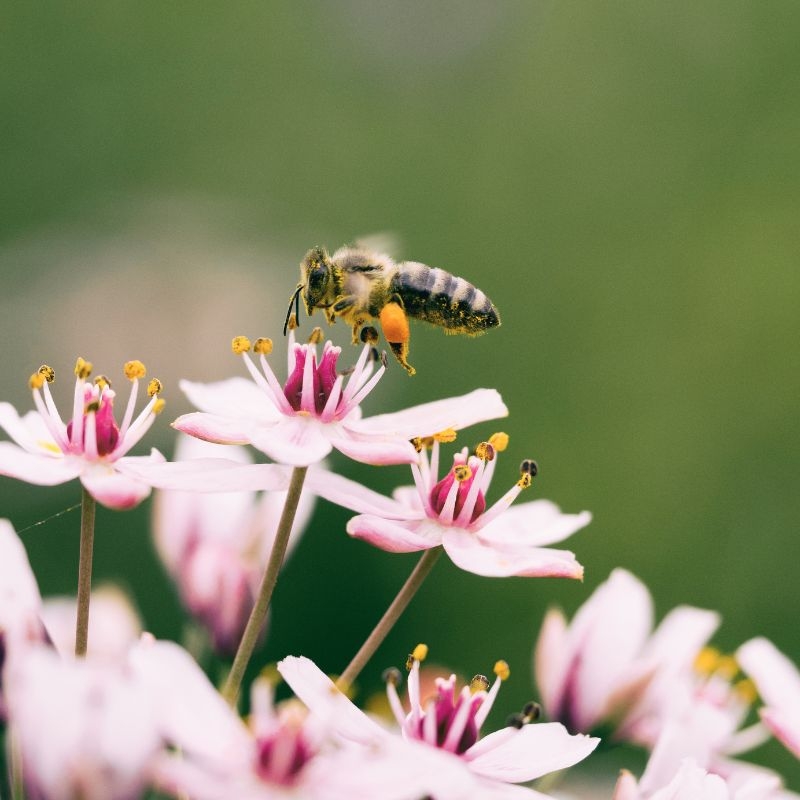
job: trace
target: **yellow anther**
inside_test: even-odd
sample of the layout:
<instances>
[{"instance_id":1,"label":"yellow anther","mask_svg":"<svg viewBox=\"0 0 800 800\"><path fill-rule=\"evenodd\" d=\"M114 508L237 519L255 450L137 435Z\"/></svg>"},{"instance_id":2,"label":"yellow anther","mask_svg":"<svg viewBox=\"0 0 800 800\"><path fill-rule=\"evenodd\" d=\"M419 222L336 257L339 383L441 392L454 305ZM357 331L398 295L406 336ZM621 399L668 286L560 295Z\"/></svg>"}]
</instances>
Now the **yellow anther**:
<instances>
[{"instance_id":1,"label":"yellow anther","mask_svg":"<svg viewBox=\"0 0 800 800\"><path fill-rule=\"evenodd\" d=\"M287 322L287 326L286 326L288 330L294 330L298 328L298 323L296 315L292 313L289 318Z\"/></svg>"},{"instance_id":2,"label":"yellow anther","mask_svg":"<svg viewBox=\"0 0 800 800\"><path fill-rule=\"evenodd\" d=\"M472 477L472 470L468 465L464 464L465 465L456 465L453 469L453 474L456 481L460 483L466 481Z\"/></svg>"},{"instance_id":3,"label":"yellow anther","mask_svg":"<svg viewBox=\"0 0 800 800\"><path fill-rule=\"evenodd\" d=\"M495 456L495 449L491 443L487 442L480 442L475 449L475 455L480 459L484 461L492 461Z\"/></svg>"},{"instance_id":4,"label":"yellow anther","mask_svg":"<svg viewBox=\"0 0 800 800\"><path fill-rule=\"evenodd\" d=\"M245 336L237 336L233 338L231 346L234 354L242 354L249 351L251 348L251 341Z\"/></svg>"},{"instance_id":5,"label":"yellow anther","mask_svg":"<svg viewBox=\"0 0 800 800\"><path fill-rule=\"evenodd\" d=\"M98 401L92 401L86 405L85 413L95 413L99 410L100 406Z\"/></svg>"},{"instance_id":6,"label":"yellow anther","mask_svg":"<svg viewBox=\"0 0 800 800\"><path fill-rule=\"evenodd\" d=\"M324 335L321 327L315 327L311 332L308 341L309 344L317 344L321 343L324 339Z\"/></svg>"},{"instance_id":7,"label":"yellow anther","mask_svg":"<svg viewBox=\"0 0 800 800\"><path fill-rule=\"evenodd\" d=\"M166 402L163 398L159 398L154 404L152 408L152 414L156 415L160 414L163 410L165 406Z\"/></svg>"},{"instance_id":8,"label":"yellow anther","mask_svg":"<svg viewBox=\"0 0 800 800\"><path fill-rule=\"evenodd\" d=\"M433 435L433 440L442 443L450 443L456 440L457 436L457 432L452 428L448 428Z\"/></svg>"},{"instance_id":9,"label":"yellow anther","mask_svg":"<svg viewBox=\"0 0 800 800\"><path fill-rule=\"evenodd\" d=\"M495 664L493 669L494 673L498 678L499 680L504 681L508 679L510 675L510 668L508 664L505 660L498 660Z\"/></svg>"},{"instance_id":10,"label":"yellow anther","mask_svg":"<svg viewBox=\"0 0 800 800\"><path fill-rule=\"evenodd\" d=\"M710 675L715 671L721 657L720 651L713 647L708 646L701 649L696 656L694 663L694 667L695 671L702 675Z\"/></svg>"},{"instance_id":11,"label":"yellow anther","mask_svg":"<svg viewBox=\"0 0 800 800\"><path fill-rule=\"evenodd\" d=\"M518 480L516 485L522 489L528 489L532 484L532 476L528 473L523 473Z\"/></svg>"},{"instance_id":12,"label":"yellow anther","mask_svg":"<svg viewBox=\"0 0 800 800\"><path fill-rule=\"evenodd\" d=\"M146 374L146 369L144 364L138 360L132 360L125 363L123 369L126 378L132 381L136 379L144 378Z\"/></svg>"},{"instance_id":13,"label":"yellow anther","mask_svg":"<svg viewBox=\"0 0 800 800\"><path fill-rule=\"evenodd\" d=\"M503 432L495 432L489 439L489 444L491 444L497 452L502 452L507 449L509 441L509 435Z\"/></svg>"},{"instance_id":14,"label":"yellow anther","mask_svg":"<svg viewBox=\"0 0 800 800\"><path fill-rule=\"evenodd\" d=\"M739 666L735 658L729 655L722 655L719 660L716 669L716 674L727 680L731 680L736 676L739 671Z\"/></svg>"},{"instance_id":15,"label":"yellow anther","mask_svg":"<svg viewBox=\"0 0 800 800\"><path fill-rule=\"evenodd\" d=\"M469 683L469 687L471 694L475 694L481 691L486 691L489 687L489 681L486 676L479 674L473 677Z\"/></svg>"},{"instance_id":16,"label":"yellow anther","mask_svg":"<svg viewBox=\"0 0 800 800\"><path fill-rule=\"evenodd\" d=\"M111 383L107 377L103 375L99 375L94 379L93 383L97 386L102 390L111 387Z\"/></svg>"},{"instance_id":17,"label":"yellow anther","mask_svg":"<svg viewBox=\"0 0 800 800\"><path fill-rule=\"evenodd\" d=\"M45 381L49 383L53 383L55 379L55 370L48 365L44 364L39 367L38 372L43 377Z\"/></svg>"},{"instance_id":18,"label":"yellow anther","mask_svg":"<svg viewBox=\"0 0 800 800\"><path fill-rule=\"evenodd\" d=\"M253 349L254 353L267 356L270 355L273 349L273 343L271 339L266 337L258 337L253 344Z\"/></svg>"},{"instance_id":19,"label":"yellow anther","mask_svg":"<svg viewBox=\"0 0 800 800\"><path fill-rule=\"evenodd\" d=\"M90 376L93 366L90 362L86 361L82 357L78 357L76 363L74 370L75 375L80 379L84 379L84 380Z\"/></svg>"},{"instance_id":20,"label":"yellow anther","mask_svg":"<svg viewBox=\"0 0 800 800\"><path fill-rule=\"evenodd\" d=\"M418 661L422 662L427 658L428 652L428 647L425 643L420 643L413 649L412 654L413 658Z\"/></svg>"},{"instance_id":21,"label":"yellow anther","mask_svg":"<svg viewBox=\"0 0 800 800\"><path fill-rule=\"evenodd\" d=\"M29 387L34 390L38 390L42 388L46 380L45 376L40 373L42 372L35 372L30 376L29 381Z\"/></svg>"},{"instance_id":22,"label":"yellow anther","mask_svg":"<svg viewBox=\"0 0 800 800\"><path fill-rule=\"evenodd\" d=\"M149 397L153 397L154 395L158 394L163 390L163 386L160 380L156 378L152 378L149 382L147 388L147 393Z\"/></svg>"},{"instance_id":23,"label":"yellow anther","mask_svg":"<svg viewBox=\"0 0 800 800\"><path fill-rule=\"evenodd\" d=\"M263 680L276 687L282 681L282 677L279 672L275 663L271 663L263 667L258 676L257 680Z\"/></svg>"},{"instance_id":24,"label":"yellow anther","mask_svg":"<svg viewBox=\"0 0 800 800\"><path fill-rule=\"evenodd\" d=\"M758 698L758 693L755 685L753 681L749 679L743 679L734 684L733 690L743 703L749 706L754 704Z\"/></svg>"}]
</instances>

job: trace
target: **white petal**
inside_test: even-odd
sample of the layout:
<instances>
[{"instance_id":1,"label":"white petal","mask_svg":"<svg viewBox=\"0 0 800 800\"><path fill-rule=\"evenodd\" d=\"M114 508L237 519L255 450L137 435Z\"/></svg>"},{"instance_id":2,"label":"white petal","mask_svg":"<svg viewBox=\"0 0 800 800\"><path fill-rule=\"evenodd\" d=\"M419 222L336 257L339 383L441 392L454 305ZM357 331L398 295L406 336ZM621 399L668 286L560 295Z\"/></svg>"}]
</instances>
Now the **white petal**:
<instances>
[{"instance_id":1,"label":"white petal","mask_svg":"<svg viewBox=\"0 0 800 800\"><path fill-rule=\"evenodd\" d=\"M458 430L483 421L504 417L508 415L508 410L497 391L493 389L478 389L468 394L419 405L397 412L369 417L356 423L348 423L349 428L362 434L378 434L406 439L429 436L451 428Z\"/></svg>"},{"instance_id":2,"label":"white petal","mask_svg":"<svg viewBox=\"0 0 800 800\"><path fill-rule=\"evenodd\" d=\"M325 430L328 426L311 417L299 415L292 417L282 417L280 421L269 429L262 429L253 434L251 444L277 462L293 466L309 466L322 460L330 453L332 446L329 437L330 430Z\"/></svg>"},{"instance_id":3,"label":"white petal","mask_svg":"<svg viewBox=\"0 0 800 800\"><path fill-rule=\"evenodd\" d=\"M376 437L372 439L356 439L348 437L330 438L333 446L348 457L359 462L374 465L409 464L416 462L418 455L416 451L409 441L401 439L393 440L386 440L382 437Z\"/></svg>"},{"instance_id":4,"label":"white petal","mask_svg":"<svg viewBox=\"0 0 800 800\"><path fill-rule=\"evenodd\" d=\"M30 453L14 444L7 442L0 442L0 475L14 478L37 485L57 485L73 479L80 473L82 466L82 459L78 457L51 456L47 455Z\"/></svg>"},{"instance_id":5,"label":"white petal","mask_svg":"<svg viewBox=\"0 0 800 800\"><path fill-rule=\"evenodd\" d=\"M591 514L586 511L576 514L563 514L558 506L547 500L538 500L512 506L479 531L482 538L498 545L521 546L548 546L562 541L591 522Z\"/></svg>"},{"instance_id":6,"label":"white petal","mask_svg":"<svg viewBox=\"0 0 800 800\"><path fill-rule=\"evenodd\" d=\"M0 427L21 447L31 453L54 452L60 452L40 414L36 411L29 411L23 417L19 416L15 408L7 402L0 402Z\"/></svg>"},{"instance_id":7,"label":"white petal","mask_svg":"<svg viewBox=\"0 0 800 800\"><path fill-rule=\"evenodd\" d=\"M89 464L80 475L81 483L97 502L109 508L117 510L125 510L133 508L149 496L151 489L149 485L137 479L126 475L116 470L113 465L102 463Z\"/></svg>"},{"instance_id":8,"label":"white petal","mask_svg":"<svg viewBox=\"0 0 800 800\"><path fill-rule=\"evenodd\" d=\"M524 726L520 729L505 728L482 738L464 754L472 770L486 777L513 783L530 781L556 770L564 769L586 758L598 745L599 739L581 735L571 736L563 726L557 723L538 723Z\"/></svg>"},{"instance_id":9,"label":"white petal","mask_svg":"<svg viewBox=\"0 0 800 800\"><path fill-rule=\"evenodd\" d=\"M189 435L211 443L217 443L227 445L234 445L249 444L255 427L250 420L239 417L230 417L200 412L195 412L180 416L171 424L175 429Z\"/></svg>"},{"instance_id":10,"label":"white petal","mask_svg":"<svg viewBox=\"0 0 800 800\"><path fill-rule=\"evenodd\" d=\"M281 414L274 405L270 397L251 380L239 377L236 377L213 383L200 383L183 380L179 384L192 404L202 411L213 415L244 420L259 424L275 422L280 418Z\"/></svg>"},{"instance_id":11,"label":"white petal","mask_svg":"<svg viewBox=\"0 0 800 800\"><path fill-rule=\"evenodd\" d=\"M550 608L546 613L535 647L534 660L535 679L545 711L551 718L558 712L556 705L563 692L563 683L566 678L565 669L565 660L568 655L567 646L567 621L562 611L557 608Z\"/></svg>"},{"instance_id":12,"label":"white petal","mask_svg":"<svg viewBox=\"0 0 800 800\"><path fill-rule=\"evenodd\" d=\"M582 580L583 568L575 559L574 555L568 551L543 548L498 548L484 542L476 534L454 527L443 528L442 543L452 562L464 570L488 577L505 577L509 576L532 577L564 577Z\"/></svg>"},{"instance_id":13,"label":"white petal","mask_svg":"<svg viewBox=\"0 0 800 800\"><path fill-rule=\"evenodd\" d=\"M376 515L397 519L412 518L407 507L368 488L357 482L326 470L318 470L307 473L306 484L317 496L358 513Z\"/></svg>"},{"instance_id":14,"label":"white petal","mask_svg":"<svg viewBox=\"0 0 800 800\"><path fill-rule=\"evenodd\" d=\"M374 515L360 515L351 519L347 524L346 530L349 535L368 542L388 552L403 553L429 549L441 543L441 528L434 524L427 525L413 521L404 521L388 520Z\"/></svg>"},{"instance_id":15,"label":"white petal","mask_svg":"<svg viewBox=\"0 0 800 800\"><path fill-rule=\"evenodd\" d=\"M18 628L29 629L34 626L41 607L41 596L24 547L10 522L0 518L0 632Z\"/></svg>"}]
</instances>

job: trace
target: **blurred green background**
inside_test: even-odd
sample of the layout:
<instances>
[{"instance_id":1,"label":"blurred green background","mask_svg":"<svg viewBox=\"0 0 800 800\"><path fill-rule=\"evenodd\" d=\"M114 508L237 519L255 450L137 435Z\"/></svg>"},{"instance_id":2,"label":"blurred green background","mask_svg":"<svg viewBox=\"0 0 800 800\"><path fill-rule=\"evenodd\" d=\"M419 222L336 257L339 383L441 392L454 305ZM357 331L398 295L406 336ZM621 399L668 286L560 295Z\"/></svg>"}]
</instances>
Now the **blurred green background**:
<instances>
[{"instance_id":1,"label":"blurred green background","mask_svg":"<svg viewBox=\"0 0 800 800\"><path fill-rule=\"evenodd\" d=\"M303 252L313 244L336 245L383 230L398 237L401 255L468 277L486 291L502 313L503 327L478 340L456 338L417 324L412 337L413 380L394 367L366 403L369 414L489 385L500 389L512 413L502 425L512 440L494 479L497 493L515 481L519 459L534 456L542 469L532 494L595 513L592 525L567 543L586 567L586 582L481 579L442 562L361 679L365 692L378 688L383 667L400 662L417 640L429 643L432 659L471 675L504 656L513 668L498 720L534 695L528 663L542 614L549 602L573 610L617 564L630 568L652 588L660 615L679 602L718 608L725 619L716 641L726 649L762 633L800 662L797 614L798 346L800 165L800 8L794 0L779 2L381 2L346 0L335 2L205 4L120 2L3 6L0 70L2 180L0 184L0 325L3 398L28 409L27 375L44 360L57 369L57 398L67 402L73 358L80 353L113 378L127 358L140 358L165 382L168 407L148 441L171 454L170 419L188 408L177 386L178 378L217 379L243 371L228 349L232 334L279 336L285 308ZM416 560L382 553L343 534L348 513L322 504L276 590L272 630L258 663L302 652L331 672L343 669ZM133 513L99 512L95 573L129 587L150 629L160 636L181 637L180 608L151 550L148 503ZM78 515L76 511L22 533L45 593L75 591ZM0 478L0 513L22 529L78 501L78 487L32 488ZM333 466L386 492L409 478L406 468L360 469L338 457ZM770 745L760 755L789 774L797 764ZM467 445L494 432L491 424L461 435ZM347 347L341 325L331 335Z\"/></svg>"}]
</instances>

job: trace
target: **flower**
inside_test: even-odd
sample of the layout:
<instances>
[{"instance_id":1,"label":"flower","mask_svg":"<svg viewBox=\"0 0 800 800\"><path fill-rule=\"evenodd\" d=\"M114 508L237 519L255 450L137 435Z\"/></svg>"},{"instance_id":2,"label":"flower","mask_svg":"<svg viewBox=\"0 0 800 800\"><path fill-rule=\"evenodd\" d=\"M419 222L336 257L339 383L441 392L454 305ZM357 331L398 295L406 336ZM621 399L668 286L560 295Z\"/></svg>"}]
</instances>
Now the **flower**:
<instances>
[{"instance_id":1,"label":"flower","mask_svg":"<svg viewBox=\"0 0 800 800\"><path fill-rule=\"evenodd\" d=\"M259 358L260 370L249 354L251 343L245 336L233 339L233 351L242 356L252 379L234 378L209 384L182 381L180 385L191 401L201 411L181 416L172 425L179 430L208 441L226 444L251 444L279 463L295 466L306 466L320 461L335 448L350 458L369 464L411 463L418 457L408 440L417 435L427 435L446 428L460 428L479 421L507 415L508 411L496 390L481 389L464 396L421 405L401 412L362 419L359 405L375 386L385 371L383 363L373 374L376 352L369 338L347 380L344 373L337 374L337 361L342 349L326 341L319 359L316 344L323 334L316 328L309 344L296 344L294 330L289 335L288 379L282 387L266 358L272 350L272 340L259 338L251 346Z\"/></svg>"},{"instance_id":2,"label":"flower","mask_svg":"<svg viewBox=\"0 0 800 800\"><path fill-rule=\"evenodd\" d=\"M795 665L768 640L762 637L749 640L737 650L736 657L743 670L754 682L765 704L759 712L763 722L769 729L796 757L800 759L800 673Z\"/></svg>"},{"instance_id":3,"label":"flower","mask_svg":"<svg viewBox=\"0 0 800 800\"><path fill-rule=\"evenodd\" d=\"M0 442L0 474L40 485L57 485L79 477L85 489L100 503L113 509L127 509L135 506L150 494L150 486L140 478L125 474L128 466L145 467L165 460L155 449L146 457L125 457L127 453L145 434L165 403L160 397L161 383L156 379L150 380L147 389L150 400L137 418L133 418L140 380L145 377L145 366L139 361L128 361L123 370L133 386L121 425L117 425L112 411L116 394L107 378L99 376L91 383L87 382L92 370L91 364L79 357L75 369L76 381L71 419L65 425L56 407L49 388L56 376L53 369L45 365L32 375L30 382L37 411L32 411L21 418L9 403L0 403L0 425L16 443Z\"/></svg>"},{"instance_id":4,"label":"flower","mask_svg":"<svg viewBox=\"0 0 800 800\"><path fill-rule=\"evenodd\" d=\"M156 493L153 514L153 526L158 552L178 587L184 605L210 632L215 650L232 655L238 645L256 596L260 580L270 552L286 496L285 491L202 494L166 490ZM221 450L238 464L249 465L251 460L245 448L212 444L181 434L176 449L177 465L188 459L216 458ZM304 493L301 498L289 545L296 541L309 519L314 503L314 494Z\"/></svg>"},{"instance_id":5,"label":"flower","mask_svg":"<svg viewBox=\"0 0 800 800\"><path fill-rule=\"evenodd\" d=\"M268 680L260 677L252 686L251 711L246 726L224 700L187 653L170 642L152 642L136 649L132 658L132 669L148 688L159 708L159 723L163 738L174 750L161 755L153 768L157 788L178 797L190 796L196 800L218 800L229 797L244 800L270 800L288 798L315 800L415 800L420 796L409 790L395 761L389 761L379 747L366 754L363 749L334 742L327 728L310 719L295 700L274 707L272 687Z\"/></svg>"},{"instance_id":6,"label":"flower","mask_svg":"<svg viewBox=\"0 0 800 800\"><path fill-rule=\"evenodd\" d=\"M398 488L391 500L353 481L331 474L309 476L309 485L321 497L360 513L347 523L347 533L391 552L411 552L442 546L454 563L463 569L484 576L564 577L582 579L583 569L571 552L547 547L566 538L590 522L591 513L563 514L554 503L540 500L508 508L519 493L530 485L538 467L530 459L522 462L520 480L488 509L485 500L497 461L496 455L507 446L508 436L496 433L488 442L482 442L471 456L465 448L455 455L452 468L442 479L438 478L439 443L443 436L434 436L430 442L432 450L430 462L424 448L429 442L419 441L420 451L418 462L411 467L416 486Z\"/></svg>"},{"instance_id":7,"label":"flower","mask_svg":"<svg viewBox=\"0 0 800 800\"><path fill-rule=\"evenodd\" d=\"M19 747L27 796L52 800L126 800L138 797L148 781L148 773L162 742L157 721L158 709L145 684L124 664L100 663L85 659L63 659L50 647L41 644L15 650L6 669L6 693L10 728Z\"/></svg>"},{"instance_id":8,"label":"flower","mask_svg":"<svg viewBox=\"0 0 800 800\"><path fill-rule=\"evenodd\" d=\"M615 737L652 747L667 716L691 704L695 688L694 662L700 650L719 624L718 613L687 606L678 607L667 615L653 632L653 603L647 588L627 570L616 569L580 608L569 625L560 609L550 609L546 614L535 648L534 669L544 708L549 718L561 721L572 731L589 731L604 723L613 724Z\"/></svg>"},{"instance_id":9,"label":"flower","mask_svg":"<svg viewBox=\"0 0 800 800\"><path fill-rule=\"evenodd\" d=\"M456 694L455 676L437 681L438 696L427 700L420 697L419 676L420 662L427 654L427 647L419 644L409 658L408 692L411 708L407 716L403 710L396 689L400 671L387 670L387 694L400 728L400 735L385 730L350 702L309 658L287 657L278 664L279 671L295 693L313 713L332 726L344 740L370 747L391 748L398 762L404 764L408 786L416 786L416 796L429 796L438 800L472 797L498 798L511 796L509 784L527 782L553 771L571 766L589 755L600 740L581 735L572 736L558 723L529 725L535 714L534 703L515 716L511 725L481 738L480 730L497 696L501 684L509 675L508 665L501 661L495 665L496 681L489 690L486 677L477 676ZM516 787L514 796L542 797L538 793Z\"/></svg>"}]
</instances>

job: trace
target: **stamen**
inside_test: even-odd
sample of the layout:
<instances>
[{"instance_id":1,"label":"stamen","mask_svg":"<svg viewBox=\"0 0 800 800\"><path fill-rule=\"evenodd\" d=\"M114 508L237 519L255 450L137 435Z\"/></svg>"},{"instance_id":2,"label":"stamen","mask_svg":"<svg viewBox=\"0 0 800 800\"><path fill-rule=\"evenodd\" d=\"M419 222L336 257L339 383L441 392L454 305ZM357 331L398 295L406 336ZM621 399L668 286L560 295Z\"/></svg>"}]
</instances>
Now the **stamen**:
<instances>
[{"instance_id":1,"label":"stamen","mask_svg":"<svg viewBox=\"0 0 800 800\"><path fill-rule=\"evenodd\" d=\"M498 660L495 664L493 670L498 679L502 681L508 680L510 673L510 668L508 664L505 660Z\"/></svg>"},{"instance_id":2,"label":"stamen","mask_svg":"<svg viewBox=\"0 0 800 800\"><path fill-rule=\"evenodd\" d=\"M704 676L710 675L714 672L721 657L720 651L714 647L706 646L701 649L697 655L694 662L694 667L695 671Z\"/></svg>"},{"instance_id":3,"label":"stamen","mask_svg":"<svg viewBox=\"0 0 800 800\"><path fill-rule=\"evenodd\" d=\"M55 373L54 369L47 365L43 363L36 372L42 376L47 383L53 383L55 379Z\"/></svg>"},{"instance_id":4,"label":"stamen","mask_svg":"<svg viewBox=\"0 0 800 800\"><path fill-rule=\"evenodd\" d=\"M289 317L287 321L286 327L289 331L293 331L299 327L296 313L292 313Z\"/></svg>"},{"instance_id":5,"label":"stamen","mask_svg":"<svg viewBox=\"0 0 800 800\"><path fill-rule=\"evenodd\" d=\"M311 332L308 339L308 343L314 345L321 343L324 339L324 335L321 327L315 327Z\"/></svg>"},{"instance_id":6,"label":"stamen","mask_svg":"<svg viewBox=\"0 0 800 800\"><path fill-rule=\"evenodd\" d=\"M161 393L163 389L163 386L159 379L153 378L148 382L147 393L150 398Z\"/></svg>"},{"instance_id":7,"label":"stamen","mask_svg":"<svg viewBox=\"0 0 800 800\"><path fill-rule=\"evenodd\" d=\"M161 413L164 408L166 403L163 398L159 398L153 405L152 410L153 415L157 415Z\"/></svg>"},{"instance_id":8,"label":"stamen","mask_svg":"<svg viewBox=\"0 0 800 800\"><path fill-rule=\"evenodd\" d=\"M431 699L426 705L425 714L423 721L423 740L433 747L437 747L437 729L436 706L435 700Z\"/></svg>"},{"instance_id":9,"label":"stamen","mask_svg":"<svg viewBox=\"0 0 800 800\"><path fill-rule=\"evenodd\" d=\"M732 680L736 676L739 671L739 666L735 658L729 655L723 655L720 658L715 671L717 675L728 681Z\"/></svg>"},{"instance_id":10,"label":"stamen","mask_svg":"<svg viewBox=\"0 0 800 800\"><path fill-rule=\"evenodd\" d=\"M234 354L240 355L250 351L251 347L251 341L245 336L237 336L232 339L231 347Z\"/></svg>"},{"instance_id":11,"label":"stamen","mask_svg":"<svg viewBox=\"0 0 800 800\"><path fill-rule=\"evenodd\" d=\"M477 711L475 715L475 722L478 729L483 725L489 714L497 696L501 685L510 675L510 669L506 661L502 660L498 660L495 664L493 670L497 678L488 693L486 698L481 706Z\"/></svg>"},{"instance_id":12,"label":"stamen","mask_svg":"<svg viewBox=\"0 0 800 800\"><path fill-rule=\"evenodd\" d=\"M361 343L372 345L376 345L378 341L378 333L376 328L372 326L366 326L362 328L360 335Z\"/></svg>"},{"instance_id":13,"label":"stamen","mask_svg":"<svg viewBox=\"0 0 800 800\"><path fill-rule=\"evenodd\" d=\"M386 684L387 696L392 712L401 728L404 724L406 715L398 695L397 688L403 679L400 672L397 668L393 667L383 671L382 678Z\"/></svg>"},{"instance_id":14,"label":"stamen","mask_svg":"<svg viewBox=\"0 0 800 800\"><path fill-rule=\"evenodd\" d=\"M750 706L754 704L758 698L758 692L754 682L749 679L741 679L733 685L733 691L742 702L748 706Z\"/></svg>"},{"instance_id":15,"label":"stamen","mask_svg":"<svg viewBox=\"0 0 800 800\"><path fill-rule=\"evenodd\" d=\"M382 674L382 679L386 684L390 684L396 687L400 685L402 681L402 674L396 667L386 668Z\"/></svg>"},{"instance_id":16,"label":"stamen","mask_svg":"<svg viewBox=\"0 0 800 800\"><path fill-rule=\"evenodd\" d=\"M30 376L29 381L29 387L33 390L40 390L46 381L46 377L40 373L42 372L35 372Z\"/></svg>"},{"instance_id":17,"label":"stamen","mask_svg":"<svg viewBox=\"0 0 800 800\"><path fill-rule=\"evenodd\" d=\"M419 643L414 649L411 654L414 660L421 662L427 658L428 652L428 646L423 643Z\"/></svg>"},{"instance_id":18,"label":"stamen","mask_svg":"<svg viewBox=\"0 0 800 800\"><path fill-rule=\"evenodd\" d=\"M253 352L257 354L267 356L271 354L273 350L273 343L271 339L267 337L258 337L253 344Z\"/></svg>"},{"instance_id":19,"label":"stamen","mask_svg":"<svg viewBox=\"0 0 800 800\"><path fill-rule=\"evenodd\" d=\"M451 443L456 440L457 436L456 430L452 428L449 428L434 434L432 438L436 441L442 443Z\"/></svg>"},{"instance_id":20,"label":"stamen","mask_svg":"<svg viewBox=\"0 0 800 800\"><path fill-rule=\"evenodd\" d=\"M99 455L97 445L97 419L96 415L97 405L93 403L88 406L85 416L85 429L83 439L83 450L85 455L91 459L97 459Z\"/></svg>"},{"instance_id":21,"label":"stamen","mask_svg":"<svg viewBox=\"0 0 800 800\"><path fill-rule=\"evenodd\" d=\"M330 422L335 416L338 405L341 398L344 379L342 375L338 375L335 381L320 417L322 422Z\"/></svg>"},{"instance_id":22,"label":"stamen","mask_svg":"<svg viewBox=\"0 0 800 800\"><path fill-rule=\"evenodd\" d=\"M104 375L99 375L93 381L94 385L99 387L101 391L107 388L111 388L111 383L109 379Z\"/></svg>"},{"instance_id":23,"label":"stamen","mask_svg":"<svg viewBox=\"0 0 800 800\"><path fill-rule=\"evenodd\" d=\"M501 452L505 451L507 449L509 442L509 436L504 432L496 432L488 439L489 443L494 447L496 451Z\"/></svg>"},{"instance_id":24,"label":"stamen","mask_svg":"<svg viewBox=\"0 0 800 800\"><path fill-rule=\"evenodd\" d=\"M314 391L314 381L316 366L316 352L312 344L305 347L305 359L303 365L303 370L300 403L300 410L305 411L313 415L316 411Z\"/></svg>"},{"instance_id":25,"label":"stamen","mask_svg":"<svg viewBox=\"0 0 800 800\"><path fill-rule=\"evenodd\" d=\"M527 474L531 476L531 478L535 477L538 473L538 466L537 462L531 459L526 459L521 462L520 467L520 474Z\"/></svg>"},{"instance_id":26,"label":"stamen","mask_svg":"<svg viewBox=\"0 0 800 800\"><path fill-rule=\"evenodd\" d=\"M475 449L475 455L483 461L492 461L495 457L495 448L490 442L480 442Z\"/></svg>"},{"instance_id":27,"label":"stamen","mask_svg":"<svg viewBox=\"0 0 800 800\"><path fill-rule=\"evenodd\" d=\"M518 729L522 729L526 723L526 721L523 714L519 712L516 712L508 716L505 723L505 727L512 727Z\"/></svg>"},{"instance_id":28,"label":"stamen","mask_svg":"<svg viewBox=\"0 0 800 800\"><path fill-rule=\"evenodd\" d=\"M449 724L447 734L441 746L442 749L452 752L457 752L459 743L460 743L473 708L473 704L471 698L472 691L471 686L463 688L459 698L457 709Z\"/></svg>"},{"instance_id":29,"label":"stamen","mask_svg":"<svg viewBox=\"0 0 800 800\"><path fill-rule=\"evenodd\" d=\"M123 367L123 371L126 378L131 381L144 378L146 375L146 369L144 363L138 360L132 360L125 363Z\"/></svg>"},{"instance_id":30,"label":"stamen","mask_svg":"<svg viewBox=\"0 0 800 800\"><path fill-rule=\"evenodd\" d=\"M460 512L456 520L456 524L460 526L465 527L471 523L478 499L482 481L482 475L485 468L486 461L480 461L477 468L474 479L470 486ZM482 504L483 508L479 508L479 512L485 508L485 498Z\"/></svg>"},{"instance_id":31,"label":"stamen","mask_svg":"<svg viewBox=\"0 0 800 800\"><path fill-rule=\"evenodd\" d=\"M81 380L86 380L91 374L93 366L91 362L86 361L82 357L78 357L76 363L74 370L75 375Z\"/></svg>"},{"instance_id":32,"label":"stamen","mask_svg":"<svg viewBox=\"0 0 800 800\"><path fill-rule=\"evenodd\" d=\"M489 680L485 675L477 674L471 680L469 684L469 691L473 695L480 691L487 691L489 687Z\"/></svg>"},{"instance_id":33,"label":"stamen","mask_svg":"<svg viewBox=\"0 0 800 800\"><path fill-rule=\"evenodd\" d=\"M541 718L542 710L542 706L538 703L534 701L529 701L523 708L522 715L526 723L535 722Z\"/></svg>"},{"instance_id":34,"label":"stamen","mask_svg":"<svg viewBox=\"0 0 800 800\"><path fill-rule=\"evenodd\" d=\"M471 469L467 464L453 466L453 473L455 481L461 483L470 479L473 473Z\"/></svg>"}]
</instances>

